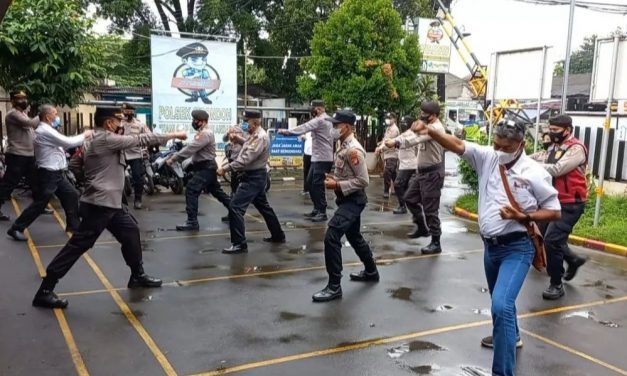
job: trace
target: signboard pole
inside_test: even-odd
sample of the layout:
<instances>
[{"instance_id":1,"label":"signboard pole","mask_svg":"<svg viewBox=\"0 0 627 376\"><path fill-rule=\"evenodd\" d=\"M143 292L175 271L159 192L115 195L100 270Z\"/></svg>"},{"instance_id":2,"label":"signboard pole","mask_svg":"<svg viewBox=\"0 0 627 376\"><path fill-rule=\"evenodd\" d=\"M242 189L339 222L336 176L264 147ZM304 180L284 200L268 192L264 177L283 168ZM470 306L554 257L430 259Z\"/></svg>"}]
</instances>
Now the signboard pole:
<instances>
[{"instance_id":1,"label":"signboard pole","mask_svg":"<svg viewBox=\"0 0 627 376\"><path fill-rule=\"evenodd\" d=\"M564 78L562 91L561 106L561 113L565 113L567 105L567 92L569 75L571 50L572 36L574 20L575 0L570 0L570 9L569 16L568 33L567 40L566 53L564 67Z\"/></svg>"},{"instance_id":2,"label":"signboard pole","mask_svg":"<svg viewBox=\"0 0 627 376\"><path fill-rule=\"evenodd\" d=\"M542 72L540 82L539 93L537 107L536 124L535 128L534 147L534 153L537 152L539 131L540 125L541 103L543 98L544 78L546 72L547 58L547 51L548 47L544 45L543 49Z\"/></svg>"},{"instance_id":3,"label":"signboard pole","mask_svg":"<svg viewBox=\"0 0 627 376\"><path fill-rule=\"evenodd\" d=\"M597 227L599 223L601 201L603 193L603 189L605 174L605 169L607 161L607 153L611 115L611 108L614 94L618 56L618 52L621 36L618 34L614 36L614 43L609 87L608 98L605 121L604 123L602 143L600 156L601 156L599 168L599 184L596 191L596 199L593 226Z\"/></svg>"},{"instance_id":4,"label":"signboard pole","mask_svg":"<svg viewBox=\"0 0 627 376\"><path fill-rule=\"evenodd\" d=\"M496 85L498 68L498 64L499 54L495 52L495 61L493 71L492 81L491 100L490 114L488 128L488 145L491 145L492 129L495 116L496 100Z\"/></svg>"}]
</instances>

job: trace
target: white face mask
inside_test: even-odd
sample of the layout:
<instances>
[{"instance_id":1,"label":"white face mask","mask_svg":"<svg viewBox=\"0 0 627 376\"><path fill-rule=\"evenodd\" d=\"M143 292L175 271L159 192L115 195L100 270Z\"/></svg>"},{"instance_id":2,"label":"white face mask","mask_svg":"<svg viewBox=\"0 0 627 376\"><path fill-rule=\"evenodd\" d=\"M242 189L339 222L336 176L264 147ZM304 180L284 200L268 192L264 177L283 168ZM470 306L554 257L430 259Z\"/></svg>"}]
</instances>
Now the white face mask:
<instances>
[{"instance_id":1,"label":"white face mask","mask_svg":"<svg viewBox=\"0 0 627 376\"><path fill-rule=\"evenodd\" d=\"M522 145L522 143L515 152L509 153L498 150L496 151L500 165L506 165L510 163L515 160Z\"/></svg>"},{"instance_id":2,"label":"white face mask","mask_svg":"<svg viewBox=\"0 0 627 376\"><path fill-rule=\"evenodd\" d=\"M338 140L340 137L340 133L339 129L335 128L333 129L332 130L332 135L334 140Z\"/></svg>"},{"instance_id":3,"label":"white face mask","mask_svg":"<svg viewBox=\"0 0 627 376\"><path fill-rule=\"evenodd\" d=\"M390 124L391 126L391 119L385 119L385 124L389 126Z\"/></svg>"}]
</instances>

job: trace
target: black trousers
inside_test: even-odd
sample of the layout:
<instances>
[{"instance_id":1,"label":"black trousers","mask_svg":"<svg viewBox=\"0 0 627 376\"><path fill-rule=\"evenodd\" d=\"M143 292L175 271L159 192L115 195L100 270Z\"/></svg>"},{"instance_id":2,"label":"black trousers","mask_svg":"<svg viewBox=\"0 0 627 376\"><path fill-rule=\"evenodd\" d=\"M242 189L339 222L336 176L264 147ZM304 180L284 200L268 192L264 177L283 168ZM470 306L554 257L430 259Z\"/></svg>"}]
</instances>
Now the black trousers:
<instances>
[{"instance_id":1,"label":"black trousers","mask_svg":"<svg viewBox=\"0 0 627 376\"><path fill-rule=\"evenodd\" d=\"M36 189L36 171L35 158L33 157L21 156L8 153L5 154L6 170L2 180L0 183L0 209L4 202L9 200L13 191L17 186L22 178L22 177L26 177L27 183L34 192Z\"/></svg>"},{"instance_id":2,"label":"black trousers","mask_svg":"<svg viewBox=\"0 0 627 376\"><path fill-rule=\"evenodd\" d=\"M188 218L187 222L197 222L198 206L199 197L205 188L220 202L228 209L230 204L231 199L230 196L223 191L217 177L215 168L200 168L195 171L193 176L186 186L186 210Z\"/></svg>"},{"instance_id":3,"label":"black trousers","mask_svg":"<svg viewBox=\"0 0 627 376\"><path fill-rule=\"evenodd\" d=\"M422 173L417 170L417 176L410 184L404 198L407 206L413 216L413 222L422 230L428 230L432 236L441 236L441 225L439 217L439 211L441 192L444 182L445 172L443 167L430 172Z\"/></svg>"},{"instance_id":4,"label":"black trousers","mask_svg":"<svg viewBox=\"0 0 627 376\"><path fill-rule=\"evenodd\" d=\"M231 171L230 175L230 179L231 197L234 195L240 183L241 177L241 172L233 171Z\"/></svg>"},{"instance_id":5,"label":"black trousers","mask_svg":"<svg viewBox=\"0 0 627 376\"><path fill-rule=\"evenodd\" d=\"M135 196L136 199L141 199L143 193L144 187L144 176L145 172L142 157L137 159L126 160L129 167L130 165L132 182Z\"/></svg>"},{"instance_id":6,"label":"black trousers","mask_svg":"<svg viewBox=\"0 0 627 376\"><path fill-rule=\"evenodd\" d=\"M326 195L324 183L325 178L325 174L329 173L333 165L333 162L311 162L311 177L310 195L314 206L314 210L322 213L326 213L327 205Z\"/></svg>"},{"instance_id":7,"label":"black trousers","mask_svg":"<svg viewBox=\"0 0 627 376\"><path fill-rule=\"evenodd\" d=\"M310 191L311 181L310 173L311 167L311 160L312 156L310 155L304 154L303 159L303 192L308 192Z\"/></svg>"},{"instance_id":8,"label":"black trousers","mask_svg":"<svg viewBox=\"0 0 627 376\"><path fill-rule=\"evenodd\" d=\"M249 205L252 203L262 216L270 232L272 237L277 239L286 237L274 211L270 206L266 196L265 188L267 183L267 172L265 168L260 170L246 171L242 173L240 184L231 200L229 209L230 229L231 243L237 245L246 243L244 216Z\"/></svg>"},{"instance_id":9,"label":"black trousers","mask_svg":"<svg viewBox=\"0 0 627 376\"><path fill-rule=\"evenodd\" d=\"M384 193L389 193L390 186L393 185L396 178L398 166L398 158L389 158L384 160Z\"/></svg>"},{"instance_id":10,"label":"black trousers","mask_svg":"<svg viewBox=\"0 0 627 376\"><path fill-rule=\"evenodd\" d=\"M404 197L407 190L410 184L416 176L416 169L407 169L405 170L398 170L396 178L394 182L394 189L398 199L399 207L406 207L406 203Z\"/></svg>"},{"instance_id":11,"label":"black trousers","mask_svg":"<svg viewBox=\"0 0 627 376\"><path fill-rule=\"evenodd\" d=\"M360 231L361 225L361 214L364 209L367 202L365 191L358 191L346 197L336 199L337 209L328 224L324 240L324 249L326 269L329 276L329 285L334 286L339 286L341 280L343 267L341 250L342 246L341 239L345 234L347 240L365 266L367 272L372 272L377 269L370 247L363 237Z\"/></svg>"},{"instance_id":12,"label":"black trousers","mask_svg":"<svg viewBox=\"0 0 627 376\"><path fill-rule=\"evenodd\" d=\"M33 223L45 209L53 195L57 196L66 214L66 222L68 230L75 231L79 226L80 221L78 211L79 193L68 180L64 171L51 171L44 169L37 169L37 176L38 190L33 195L34 200L21 214L16 220L13 226L19 231L23 231Z\"/></svg>"},{"instance_id":13,"label":"black trousers","mask_svg":"<svg viewBox=\"0 0 627 376\"><path fill-rule=\"evenodd\" d=\"M574 203L570 204L561 204L561 219L544 225L544 241L547 254L547 272L550 277L551 284L558 285L562 283L562 278L565 272L563 264L565 262L570 265L579 258L568 246L568 237L584 211L585 207L585 203Z\"/></svg>"},{"instance_id":14,"label":"black trousers","mask_svg":"<svg viewBox=\"0 0 627 376\"><path fill-rule=\"evenodd\" d=\"M137 221L129 211L126 205L119 209L104 207L85 203L81 203L80 209L82 218L78 229L47 267L43 287L51 290L58 280L64 277L78 259L92 247L105 228L112 234L121 245L122 254L127 265L134 271L142 266L142 253L139 230Z\"/></svg>"}]
</instances>

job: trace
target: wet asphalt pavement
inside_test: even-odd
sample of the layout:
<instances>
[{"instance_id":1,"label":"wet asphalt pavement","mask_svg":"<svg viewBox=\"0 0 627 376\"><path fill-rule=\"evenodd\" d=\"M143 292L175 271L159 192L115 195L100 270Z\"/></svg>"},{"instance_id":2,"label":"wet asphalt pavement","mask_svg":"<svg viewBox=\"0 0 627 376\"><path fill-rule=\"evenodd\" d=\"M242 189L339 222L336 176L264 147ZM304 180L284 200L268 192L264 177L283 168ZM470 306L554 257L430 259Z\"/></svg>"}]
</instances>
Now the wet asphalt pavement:
<instances>
[{"instance_id":1,"label":"wet asphalt pavement","mask_svg":"<svg viewBox=\"0 0 627 376\"><path fill-rule=\"evenodd\" d=\"M185 220L184 197L165 192L145 199L145 210L135 211L142 230L146 271L165 280L162 289L125 290L129 273L115 241L105 232L87 258L82 258L58 286L57 291L71 301L67 310L57 313L31 307L30 302L40 280L35 260L40 259L44 268L67 239L55 216L41 216L30 229L31 246L0 237L0 375L159 375L163 374L320 375L489 375L492 352L479 346L481 337L491 334L490 301L482 265L483 248L474 224L452 216L447 208L462 191L455 177L447 177L442 205L443 253L437 256L421 256L420 249L429 239L410 240L404 236L412 228L409 215L393 215L396 199L382 199L382 180L374 177L368 190L370 202L362 216L362 229L378 260L381 282L369 285L350 282L347 274L361 269L357 257L347 244L343 249L344 262L343 299L325 304L312 303L311 295L326 284L323 254L324 225L305 221L301 215L311 209L309 199L300 195L301 182L274 183L269 199L286 231L287 244L269 245L260 241L268 233L258 213L250 208L246 221L250 253L243 255L224 255L219 251L229 244L228 225L219 222L226 209L206 195L201 202L201 231L194 234L176 233L173 226ZM576 248L591 259L572 282L566 285L566 297L554 302L543 301L540 294L549 282L545 275L531 270L517 304L524 348L518 351L518 375L627 375L627 328L627 259ZM30 198L18 196L15 203L23 210ZM14 216L13 208L8 204L3 208Z\"/></svg>"}]
</instances>

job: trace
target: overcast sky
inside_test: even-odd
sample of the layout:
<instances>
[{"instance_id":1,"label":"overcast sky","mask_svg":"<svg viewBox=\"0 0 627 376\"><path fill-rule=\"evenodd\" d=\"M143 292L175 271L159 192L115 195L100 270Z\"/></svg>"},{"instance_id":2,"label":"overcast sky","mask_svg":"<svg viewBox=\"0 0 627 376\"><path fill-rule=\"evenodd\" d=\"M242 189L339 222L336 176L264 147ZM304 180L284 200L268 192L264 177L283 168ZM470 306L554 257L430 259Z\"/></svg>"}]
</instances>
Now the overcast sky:
<instances>
[{"instance_id":1,"label":"overcast sky","mask_svg":"<svg viewBox=\"0 0 627 376\"><path fill-rule=\"evenodd\" d=\"M468 40L482 64L489 64L490 55L497 51L529 47L553 46L554 60L562 60L565 55L568 26L569 6L535 5L512 0L454 0L452 6L452 14L459 27L463 26L471 35ZM572 46L574 51L583 41L584 37L594 34L606 36L620 25L625 32L627 28L627 16L600 13L576 7L574 21ZM459 76L466 76L469 72L454 49L451 55L451 72ZM627 0L604 0L605 2L622 3L627 4Z\"/></svg>"}]
</instances>

